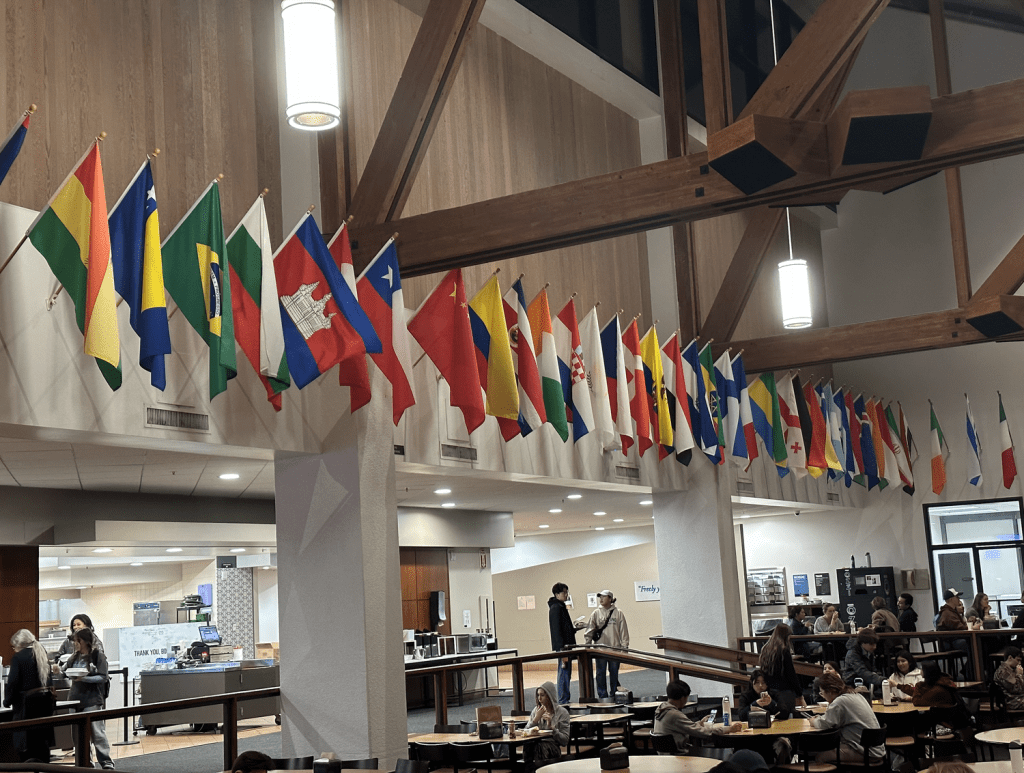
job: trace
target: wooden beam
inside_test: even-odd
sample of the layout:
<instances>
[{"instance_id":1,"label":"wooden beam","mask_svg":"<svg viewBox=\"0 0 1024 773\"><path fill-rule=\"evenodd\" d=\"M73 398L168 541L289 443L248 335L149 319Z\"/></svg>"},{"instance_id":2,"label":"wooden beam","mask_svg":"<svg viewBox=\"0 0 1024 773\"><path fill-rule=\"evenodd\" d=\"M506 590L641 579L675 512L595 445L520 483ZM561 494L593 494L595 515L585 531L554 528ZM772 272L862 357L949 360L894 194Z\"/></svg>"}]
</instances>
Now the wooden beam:
<instances>
[{"instance_id":1,"label":"wooden beam","mask_svg":"<svg viewBox=\"0 0 1024 773\"><path fill-rule=\"evenodd\" d=\"M977 303L971 303L965 311L969 323L988 338L996 338L1018 334L1024 331L1024 298L1012 295L1000 295L977 299Z\"/></svg>"},{"instance_id":2,"label":"wooden beam","mask_svg":"<svg viewBox=\"0 0 1024 773\"><path fill-rule=\"evenodd\" d=\"M732 104L729 49L726 19L725 0L697 0L698 20L701 54L703 91L707 132L711 135L731 124L733 115Z\"/></svg>"},{"instance_id":3,"label":"wooden beam","mask_svg":"<svg viewBox=\"0 0 1024 773\"><path fill-rule=\"evenodd\" d=\"M350 3L340 3L336 17L336 34L340 44L340 69L341 111L340 124L333 129L317 133L317 145L320 187L320 207L322 230L332 235L340 226L347 214L356 182L353 161L354 156L351 139L354 135L351 106L353 99L351 76L352 69L349 54L351 48L346 37L350 27Z\"/></svg>"},{"instance_id":4,"label":"wooden beam","mask_svg":"<svg viewBox=\"0 0 1024 773\"><path fill-rule=\"evenodd\" d=\"M945 170L947 198L952 244L954 272L958 304L963 307L970 300L972 291L965 220L960 173L958 167ZM929 11L934 63L938 96L948 96L952 91L947 40L942 0L929 0Z\"/></svg>"},{"instance_id":5,"label":"wooden beam","mask_svg":"<svg viewBox=\"0 0 1024 773\"><path fill-rule=\"evenodd\" d=\"M1022 236L985 281L973 297L973 301L1000 295L1013 295L1024 283L1024 236Z\"/></svg>"},{"instance_id":6,"label":"wooden beam","mask_svg":"<svg viewBox=\"0 0 1024 773\"><path fill-rule=\"evenodd\" d=\"M744 364L748 373L808 366L971 344L989 339L969 324L964 308L882 320L829 328L792 331L779 335L753 340L728 342L729 347L744 349Z\"/></svg>"},{"instance_id":7,"label":"wooden beam","mask_svg":"<svg viewBox=\"0 0 1024 773\"><path fill-rule=\"evenodd\" d=\"M401 77L353 198L350 212L354 217L354 224L376 224L400 216L460 65L470 35L483 8L484 0L430 0Z\"/></svg>"},{"instance_id":8,"label":"wooden beam","mask_svg":"<svg viewBox=\"0 0 1024 773\"><path fill-rule=\"evenodd\" d=\"M798 176L748 197L707 167L707 153L699 153L594 177L407 218L392 223L353 229L355 262L364 267L392 233L398 230L403 272L408 275L422 274L564 247L768 205L785 205L796 199L825 201L830 194L894 178L929 174L943 169L1024 153L1024 78L932 100L932 126L921 160L851 168L833 177Z\"/></svg>"}]
</instances>

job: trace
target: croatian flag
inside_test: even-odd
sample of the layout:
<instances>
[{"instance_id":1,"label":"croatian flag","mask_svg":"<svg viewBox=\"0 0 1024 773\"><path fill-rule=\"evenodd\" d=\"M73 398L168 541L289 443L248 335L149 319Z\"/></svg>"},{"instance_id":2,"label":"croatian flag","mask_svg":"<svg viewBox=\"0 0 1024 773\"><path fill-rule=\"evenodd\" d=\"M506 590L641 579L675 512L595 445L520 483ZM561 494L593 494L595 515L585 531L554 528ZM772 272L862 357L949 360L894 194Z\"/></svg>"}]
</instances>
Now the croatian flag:
<instances>
[{"instance_id":1,"label":"croatian flag","mask_svg":"<svg viewBox=\"0 0 1024 773\"><path fill-rule=\"evenodd\" d=\"M590 432L594 425L593 413L576 313L574 302L571 298L557 316L553 324L553 331L564 398L567 406L567 412L573 425L573 438L575 442Z\"/></svg>"},{"instance_id":2,"label":"croatian flag","mask_svg":"<svg viewBox=\"0 0 1024 773\"><path fill-rule=\"evenodd\" d=\"M289 238L285 240L274 257L274 263L288 366L294 382L301 389L335 365L361 352L382 353L383 347L368 317L360 306L333 259L314 220L307 213Z\"/></svg>"}]
</instances>

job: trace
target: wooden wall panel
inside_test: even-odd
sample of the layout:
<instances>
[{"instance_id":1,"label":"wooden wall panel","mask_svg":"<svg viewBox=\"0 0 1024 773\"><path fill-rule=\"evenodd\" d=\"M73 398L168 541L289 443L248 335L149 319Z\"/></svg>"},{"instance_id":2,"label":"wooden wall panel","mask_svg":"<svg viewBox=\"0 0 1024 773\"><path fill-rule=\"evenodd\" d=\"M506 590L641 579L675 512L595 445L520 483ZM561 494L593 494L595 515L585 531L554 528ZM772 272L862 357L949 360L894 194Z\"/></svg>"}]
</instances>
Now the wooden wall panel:
<instances>
[{"instance_id":1,"label":"wooden wall panel","mask_svg":"<svg viewBox=\"0 0 1024 773\"><path fill-rule=\"evenodd\" d=\"M451 633L451 611L447 548L401 548L400 553L403 620L403 629L430 629L429 601L431 592L438 590L444 591L447 620L438 628L438 632L446 635Z\"/></svg>"},{"instance_id":2,"label":"wooden wall panel","mask_svg":"<svg viewBox=\"0 0 1024 773\"><path fill-rule=\"evenodd\" d=\"M162 153L154 165L162 233L165 237L213 176L223 171L222 204L226 230L232 230L263 187L271 188L267 215L276 241L281 237L280 207L274 205L273 192L281 187L273 0L91 0L57 5L36 0L0 0L4 44L0 54L0 134L4 134L32 101L39 105L20 155L0 191L0 200L37 210L43 206L100 130L109 134L102 147L107 199L112 206L149 152L160 146Z\"/></svg>"},{"instance_id":3,"label":"wooden wall panel","mask_svg":"<svg viewBox=\"0 0 1024 773\"><path fill-rule=\"evenodd\" d=\"M38 636L39 620L39 571L38 546L0 546L0 587L2 594L0 605L0 657L8 664L14 653L9 640L18 629L26 628Z\"/></svg>"},{"instance_id":4,"label":"wooden wall panel","mask_svg":"<svg viewBox=\"0 0 1024 773\"><path fill-rule=\"evenodd\" d=\"M638 122L482 26L476 26L458 74L403 214L413 215L640 165ZM641 234L474 267L465 271L467 290L471 297L498 265L502 268L501 283L504 289L522 272L528 301L547 281L554 314L574 291L581 319L596 301L602 301L602 322L621 306L631 315L643 312L648 323L650 306L645 237ZM348 0L354 109L353 158L357 171L361 173L420 23L420 16L394 0ZM438 276L424 276L404 281L406 305L414 309L437 283Z\"/></svg>"}]
</instances>

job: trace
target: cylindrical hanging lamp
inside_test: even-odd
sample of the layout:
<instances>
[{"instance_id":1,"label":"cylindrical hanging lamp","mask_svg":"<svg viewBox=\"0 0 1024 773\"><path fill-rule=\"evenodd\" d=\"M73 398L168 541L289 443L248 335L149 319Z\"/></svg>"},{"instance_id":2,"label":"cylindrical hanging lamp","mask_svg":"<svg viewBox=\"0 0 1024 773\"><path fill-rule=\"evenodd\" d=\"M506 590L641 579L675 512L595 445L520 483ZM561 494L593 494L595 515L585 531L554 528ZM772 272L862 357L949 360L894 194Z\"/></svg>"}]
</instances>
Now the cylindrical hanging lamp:
<instances>
[{"instance_id":1,"label":"cylindrical hanging lamp","mask_svg":"<svg viewBox=\"0 0 1024 773\"><path fill-rule=\"evenodd\" d=\"M340 123L340 97L335 10L334 0L282 0L281 7L284 35L286 90L286 115L291 126L310 131L318 131L333 128Z\"/></svg>"},{"instance_id":2,"label":"cylindrical hanging lamp","mask_svg":"<svg viewBox=\"0 0 1024 773\"><path fill-rule=\"evenodd\" d=\"M783 324L785 328L792 329L809 327L812 323L812 316L808 270L808 265L805 260L792 258L778 264Z\"/></svg>"}]
</instances>

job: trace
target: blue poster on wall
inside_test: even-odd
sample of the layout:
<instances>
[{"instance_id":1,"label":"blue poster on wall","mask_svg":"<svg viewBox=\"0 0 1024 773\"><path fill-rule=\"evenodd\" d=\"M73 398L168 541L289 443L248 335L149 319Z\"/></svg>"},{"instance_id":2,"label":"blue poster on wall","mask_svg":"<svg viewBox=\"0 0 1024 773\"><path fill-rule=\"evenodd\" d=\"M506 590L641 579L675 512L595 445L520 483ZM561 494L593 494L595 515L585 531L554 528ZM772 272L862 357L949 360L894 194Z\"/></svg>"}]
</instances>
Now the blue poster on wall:
<instances>
[{"instance_id":1,"label":"blue poster on wall","mask_svg":"<svg viewBox=\"0 0 1024 773\"><path fill-rule=\"evenodd\" d=\"M198 594L202 600L203 606L211 606L213 599L213 588L212 584L200 584L198 587Z\"/></svg>"},{"instance_id":2,"label":"blue poster on wall","mask_svg":"<svg viewBox=\"0 0 1024 773\"><path fill-rule=\"evenodd\" d=\"M805 596L809 595L809 590L808 575L804 574L793 574L794 592L795 596Z\"/></svg>"}]
</instances>

